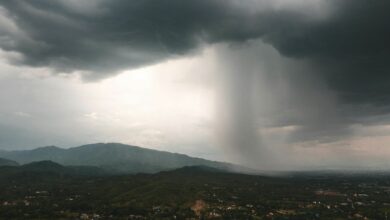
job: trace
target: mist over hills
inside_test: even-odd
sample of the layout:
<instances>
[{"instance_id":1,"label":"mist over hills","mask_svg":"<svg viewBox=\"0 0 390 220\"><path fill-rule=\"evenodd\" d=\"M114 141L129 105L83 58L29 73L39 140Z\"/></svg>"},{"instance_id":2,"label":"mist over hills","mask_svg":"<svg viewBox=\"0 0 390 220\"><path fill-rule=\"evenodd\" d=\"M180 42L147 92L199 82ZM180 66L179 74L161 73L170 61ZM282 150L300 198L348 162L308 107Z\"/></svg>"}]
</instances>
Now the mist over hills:
<instances>
[{"instance_id":1,"label":"mist over hills","mask_svg":"<svg viewBox=\"0 0 390 220\"><path fill-rule=\"evenodd\" d=\"M173 153L148 149L139 147L116 143L97 143L66 149L53 146L43 147L30 150L10 151L0 151L0 157L15 161L18 163L23 164L39 161L51 161L66 166L93 166L101 168L110 173L154 173L167 170L175 169L187 166L204 166L226 170L237 170L242 168L232 164L207 160L188 156L183 154Z\"/></svg>"}]
</instances>

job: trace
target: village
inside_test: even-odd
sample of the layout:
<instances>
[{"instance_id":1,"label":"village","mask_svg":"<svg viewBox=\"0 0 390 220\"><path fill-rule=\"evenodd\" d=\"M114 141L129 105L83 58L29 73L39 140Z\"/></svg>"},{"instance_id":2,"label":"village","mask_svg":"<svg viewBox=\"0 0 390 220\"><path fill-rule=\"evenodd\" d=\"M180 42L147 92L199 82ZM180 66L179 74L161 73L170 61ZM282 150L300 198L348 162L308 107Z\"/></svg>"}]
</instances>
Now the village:
<instances>
[{"instance_id":1,"label":"village","mask_svg":"<svg viewBox=\"0 0 390 220\"><path fill-rule=\"evenodd\" d=\"M169 177L161 175L157 181L153 175L138 179L134 176L121 177L115 181L108 181L103 178L83 180L75 179L64 185L57 184L45 185L29 183L29 187L25 187L25 183L14 182L12 186L1 186L7 193L2 194L0 200L0 215L10 217L21 216L32 219L48 216L55 216L59 218L86 219L229 219L332 219L339 217L346 219L387 219L390 211L390 177L385 176L378 178L331 176L326 178L306 177L297 177L279 178L230 174L206 175L201 177L189 175L182 176L171 173ZM146 183L172 193L170 194L157 190L145 193L136 192L138 187L144 188ZM109 193L107 183L111 186L116 188L115 196L108 200L105 193Z\"/></svg>"}]
</instances>

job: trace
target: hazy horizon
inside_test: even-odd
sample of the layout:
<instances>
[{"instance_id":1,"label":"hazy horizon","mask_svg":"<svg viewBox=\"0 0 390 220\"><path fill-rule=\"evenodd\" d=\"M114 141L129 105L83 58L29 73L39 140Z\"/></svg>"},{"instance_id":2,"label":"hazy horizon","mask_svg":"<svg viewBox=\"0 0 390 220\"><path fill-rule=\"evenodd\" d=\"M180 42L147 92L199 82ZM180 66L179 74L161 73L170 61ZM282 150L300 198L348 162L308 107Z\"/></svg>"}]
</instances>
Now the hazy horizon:
<instances>
[{"instance_id":1,"label":"hazy horizon","mask_svg":"<svg viewBox=\"0 0 390 220\"><path fill-rule=\"evenodd\" d=\"M389 1L349 0L278 0L274 1L258 0L202 0L183 2L179 0L164 1L150 0L141 1L103 0L79 1L73 0L18 0L0 2L0 150L20 150L52 145L67 148L93 143L115 142L159 150L186 154L212 160L232 162L263 170L313 169L319 167L338 169L349 167L360 169L390 169L390 67L388 61L390 57Z\"/></svg>"}]
</instances>

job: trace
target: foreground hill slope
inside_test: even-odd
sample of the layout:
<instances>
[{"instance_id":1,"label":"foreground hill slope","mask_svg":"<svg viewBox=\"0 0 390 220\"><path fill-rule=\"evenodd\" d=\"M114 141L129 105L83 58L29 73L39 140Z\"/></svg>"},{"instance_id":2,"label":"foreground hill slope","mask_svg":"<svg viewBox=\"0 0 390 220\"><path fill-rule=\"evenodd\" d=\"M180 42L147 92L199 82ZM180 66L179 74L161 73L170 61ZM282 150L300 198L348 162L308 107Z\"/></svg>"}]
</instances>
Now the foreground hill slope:
<instances>
[{"instance_id":1,"label":"foreground hill slope","mask_svg":"<svg viewBox=\"0 0 390 220\"><path fill-rule=\"evenodd\" d=\"M31 150L15 151L1 151L0 156L17 162L23 164L38 161L49 160L63 165L80 166L95 166L100 167L112 173L137 173L141 172L148 173L153 173L161 171L174 169L186 166L206 166L219 169L231 170L239 168L231 164L212 161L187 156L187 155L154 150L133 146L115 143L97 143L66 149L59 148L54 146L44 147Z\"/></svg>"}]
</instances>

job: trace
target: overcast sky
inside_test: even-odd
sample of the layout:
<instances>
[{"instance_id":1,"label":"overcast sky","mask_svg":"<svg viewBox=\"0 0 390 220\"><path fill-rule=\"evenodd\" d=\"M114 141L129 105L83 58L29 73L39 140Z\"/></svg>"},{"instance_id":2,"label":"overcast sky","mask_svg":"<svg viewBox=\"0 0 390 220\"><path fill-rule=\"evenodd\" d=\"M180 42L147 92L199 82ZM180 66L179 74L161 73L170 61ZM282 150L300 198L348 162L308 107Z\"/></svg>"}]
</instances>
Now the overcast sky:
<instances>
[{"instance_id":1,"label":"overcast sky","mask_svg":"<svg viewBox=\"0 0 390 220\"><path fill-rule=\"evenodd\" d=\"M14 0L0 2L0 149L24 149L50 145L68 147L97 142L117 142L182 153L211 159L232 161L263 169L342 168L389 168L390 146L390 12L390 1L352 0L190 0L144 0L140 1L110 0Z\"/></svg>"}]
</instances>

